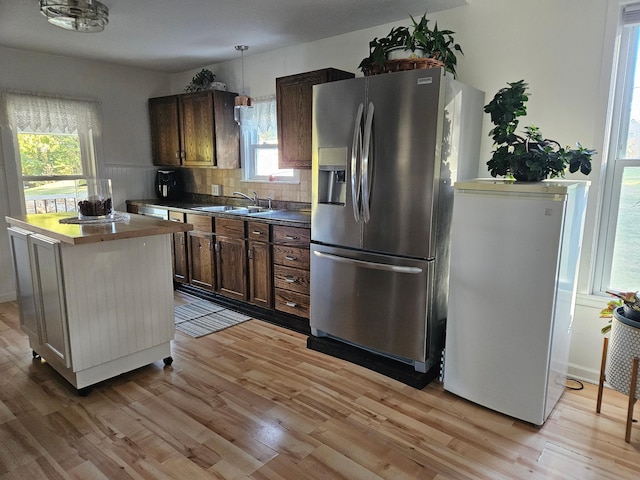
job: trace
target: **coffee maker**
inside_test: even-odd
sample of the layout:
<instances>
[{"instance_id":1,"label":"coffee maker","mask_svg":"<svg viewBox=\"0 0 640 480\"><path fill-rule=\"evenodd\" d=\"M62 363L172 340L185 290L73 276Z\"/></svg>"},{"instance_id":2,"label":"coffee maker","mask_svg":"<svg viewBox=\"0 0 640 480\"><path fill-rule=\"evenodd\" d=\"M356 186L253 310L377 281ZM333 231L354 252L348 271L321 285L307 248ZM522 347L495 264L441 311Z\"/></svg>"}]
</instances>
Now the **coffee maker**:
<instances>
[{"instance_id":1,"label":"coffee maker","mask_svg":"<svg viewBox=\"0 0 640 480\"><path fill-rule=\"evenodd\" d=\"M182 193L182 184L179 171L175 170L169 170L159 169L156 174L155 189L157 197L161 199L176 199L180 197Z\"/></svg>"}]
</instances>

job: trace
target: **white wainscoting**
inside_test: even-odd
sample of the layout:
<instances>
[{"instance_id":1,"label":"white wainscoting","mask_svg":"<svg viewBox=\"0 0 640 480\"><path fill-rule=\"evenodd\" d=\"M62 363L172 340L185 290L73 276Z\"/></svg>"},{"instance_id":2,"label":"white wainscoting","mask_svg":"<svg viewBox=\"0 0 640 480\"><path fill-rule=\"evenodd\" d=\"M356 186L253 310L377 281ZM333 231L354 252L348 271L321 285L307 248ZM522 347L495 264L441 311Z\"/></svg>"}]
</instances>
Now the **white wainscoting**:
<instances>
[{"instance_id":1,"label":"white wainscoting","mask_svg":"<svg viewBox=\"0 0 640 480\"><path fill-rule=\"evenodd\" d=\"M132 199L146 199L155 197L154 188L155 175L158 167L152 166L141 166L119 165L110 164L105 166L105 178L111 179L114 199L114 208L118 211L126 211L126 206L125 201Z\"/></svg>"}]
</instances>

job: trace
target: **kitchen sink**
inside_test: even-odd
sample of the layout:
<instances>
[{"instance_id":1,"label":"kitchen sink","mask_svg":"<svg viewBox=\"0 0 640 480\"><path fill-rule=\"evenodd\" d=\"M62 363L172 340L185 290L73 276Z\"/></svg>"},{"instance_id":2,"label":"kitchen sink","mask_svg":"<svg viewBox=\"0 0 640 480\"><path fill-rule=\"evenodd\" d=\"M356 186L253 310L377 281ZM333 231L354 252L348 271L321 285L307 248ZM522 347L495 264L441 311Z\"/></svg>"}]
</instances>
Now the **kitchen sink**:
<instances>
[{"instance_id":1,"label":"kitchen sink","mask_svg":"<svg viewBox=\"0 0 640 480\"><path fill-rule=\"evenodd\" d=\"M247 210L242 207L237 207L226 205L219 205L217 206L211 206L193 207L193 210L208 212L227 212L231 213L234 210Z\"/></svg>"}]
</instances>

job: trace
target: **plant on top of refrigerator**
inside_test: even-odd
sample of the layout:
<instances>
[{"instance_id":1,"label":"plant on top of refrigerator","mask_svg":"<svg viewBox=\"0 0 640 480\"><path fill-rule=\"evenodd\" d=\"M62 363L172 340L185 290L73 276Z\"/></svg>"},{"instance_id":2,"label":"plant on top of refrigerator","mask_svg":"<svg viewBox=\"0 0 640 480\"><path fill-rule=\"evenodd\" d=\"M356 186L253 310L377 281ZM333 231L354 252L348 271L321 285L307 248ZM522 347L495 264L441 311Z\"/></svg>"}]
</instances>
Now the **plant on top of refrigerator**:
<instances>
[{"instance_id":1,"label":"plant on top of refrigerator","mask_svg":"<svg viewBox=\"0 0 640 480\"><path fill-rule=\"evenodd\" d=\"M455 43L453 36L455 32L445 29L438 29L437 21L431 30L426 13L417 21L411 15L412 27L397 26L393 28L386 37L376 38L369 42L369 56L362 60L359 67L365 75L381 72L384 65L387 61L389 52L396 50L403 50L408 51L407 58L430 58L442 62L444 68L455 76L455 69L457 62L456 52L464 54L459 44Z\"/></svg>"},{"instance_id":2,"label":"plant on top of refrigerator","mask_svg":"<svg viewBox=\"0 0 640 480\"><path fill-rule=\"evenodd\" d=\"M591 157L598 152L578 144L576 149L562 147L557 141L544 138L539 128L532 125L525 127L523 134L515 133L519 123L518 118L526 114L526 104L528 100L527 85L523 80L512 82L497 92L494 97L484 108L485 113L489 113L494 127L489 133L494 142L493 156L487 163L491 176L511 176L517 181L540 181L546 178L564 177L567 168L572 173L579 171L585 175L591 173Z\"/></svg>"}]
</instances>

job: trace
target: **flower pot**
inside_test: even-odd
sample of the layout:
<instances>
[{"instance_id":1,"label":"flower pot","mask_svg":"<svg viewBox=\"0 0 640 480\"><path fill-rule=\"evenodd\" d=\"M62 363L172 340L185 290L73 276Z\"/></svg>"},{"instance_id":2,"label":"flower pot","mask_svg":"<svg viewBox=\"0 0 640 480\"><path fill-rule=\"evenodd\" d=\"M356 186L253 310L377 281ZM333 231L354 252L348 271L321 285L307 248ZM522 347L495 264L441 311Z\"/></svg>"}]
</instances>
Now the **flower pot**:
<instances>
[{"instance_id":1,"label":"flower pot","mask_svg":"<svg viewBox=\"0 0 640 480\"><path fill-rule=\"evenodd\" d=\"M424 58L424 51L421 49L417 49L414 51L400 47L400 48L393 49L387 52L387 60L413 59L418 58Z\"/></svg>"},{"instance_id":2,"label":"flower pot","mask_svg":"<svg viewBox=\"0 0 640 480\"><path fill-rule=\"evenodd\" d=\"M623 307L619 307L614 310L605 371L606 381L616 390L626 395L630 395L630 389L632 365L633 359L640 356L640 321L633 320L625 316ZM636 387L635 398L640 398L640 381Z\"/></svg>"}]
</instances>

